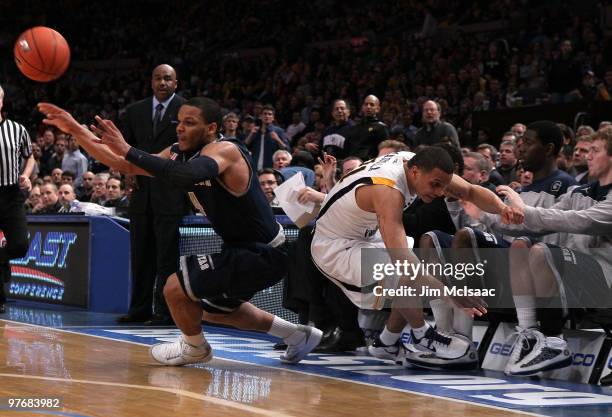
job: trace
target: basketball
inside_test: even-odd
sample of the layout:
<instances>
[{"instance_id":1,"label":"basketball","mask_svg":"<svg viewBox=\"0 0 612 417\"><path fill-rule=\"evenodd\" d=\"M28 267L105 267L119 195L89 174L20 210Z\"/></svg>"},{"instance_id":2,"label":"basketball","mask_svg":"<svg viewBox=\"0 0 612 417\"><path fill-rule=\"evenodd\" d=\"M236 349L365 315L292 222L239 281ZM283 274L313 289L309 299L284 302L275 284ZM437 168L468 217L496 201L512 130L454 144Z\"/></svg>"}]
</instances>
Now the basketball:
<instances>
[{"instance_id":1,"label":"basketball","mask_svg":"<svg viewBox=\"0 0 612 417\"><path fill-rule=\"evenodd\" d=\"M19 36L14 47L14 58L17 66L23 75L35 81L42 82L48 82L59 78L68 68L70 61L70 49L68 44L64 37L56 31L47 27L39 26L28 29Z\"/></svg>"}]
</instances>

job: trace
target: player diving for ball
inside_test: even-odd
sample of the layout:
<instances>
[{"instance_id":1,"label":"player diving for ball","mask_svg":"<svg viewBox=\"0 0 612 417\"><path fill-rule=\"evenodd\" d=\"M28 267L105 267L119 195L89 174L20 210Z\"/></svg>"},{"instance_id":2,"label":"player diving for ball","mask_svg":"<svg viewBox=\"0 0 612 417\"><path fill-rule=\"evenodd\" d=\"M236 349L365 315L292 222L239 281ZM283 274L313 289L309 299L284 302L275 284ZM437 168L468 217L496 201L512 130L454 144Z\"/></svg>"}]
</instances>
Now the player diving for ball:
<instances>
[{"instance_id":1,"label":"player diving for ball","mask_svg":"<svg viewBox=\"0 0 612 417\"><path fill-rule=\"evenodd\" d=\"M287 254L283 229L277 222L257 180L246 148L235 138L218 139L218 129L221 124L221 110L217 103L207 98L193 98L181 106L178 115L179 122L176 128L178 142L154 156L128 145L115 125L110 121L96 117L97 125L90 126L91 131L81 125L66 111L52 104L40 103L38 108L45 116L44 122L72 135L97 160L126 174L162 177L177 187L185 190L196 209L205 212L214 230L224 241L222 252L209 255L182 256L180 270L170 276L164 288L164 294L172 316L182 334L176 342L152 345L151 355L157 362L167 365L180 365L209 361L212 357L212 349L202 333L201 320L233 326L239 329L261 331L283 339L289 347L280 358L285 363L298 363L320 342L322 332L316 328L294 324L261 310L247 301L256 293L277 283L287 273Z\"/></svg>"},{"instance_id":2,"label":"player diving for ball","mask_svg":"<svg viewBox=\"0 0 612 417\"><path fill-rule=\"evenodd\" d=\"M425 148L416 154L405 152L389 154L363 164L348 174L331 189L320 209L311 246L312 257L315 264L357 306L364 309L380 309L384 304L375 289L380 283L368 268L375 263L392 264L408 262L415 264L420 262L411 249L402 222L402 209L418 196L427 203L443 195L470 202L487 212L499 214L505 223L522 223L523 211L506 206L495 194L484 188L470 184L453 173L454 165L452 159L444 149L434 146ZM467 354L472 346L470 341L453 335L445 334L431 327L424 321L422 299L418 296L425 286L443 290L443 284L434 277L421 274L413 280L406 276L388 276L383 283L386 289L414 288L413 294L393 297L392 312L381 338L386 342L369 348L374 356L400 360L398 340L406 320L412 329L412 346L419 350L430 352L433 359L453 360ZM466 313L480 315L486 312L486 304L478 297L446 297L447 301L465 309Z\"/></svg>"}]
</instances>

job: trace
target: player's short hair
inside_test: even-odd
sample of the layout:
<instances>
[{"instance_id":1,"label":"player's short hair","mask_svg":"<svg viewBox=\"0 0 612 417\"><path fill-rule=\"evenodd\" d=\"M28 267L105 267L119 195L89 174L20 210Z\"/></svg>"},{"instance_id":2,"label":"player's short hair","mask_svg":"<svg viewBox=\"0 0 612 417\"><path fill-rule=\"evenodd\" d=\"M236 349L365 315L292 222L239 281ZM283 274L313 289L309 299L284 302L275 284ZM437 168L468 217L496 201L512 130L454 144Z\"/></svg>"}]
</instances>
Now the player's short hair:
<instances>
[{"instance_id":1,"label":"player's short hair","mask_svg":"<svg viewBox=\"0 0 612 417\"><path fill-rule=\"evenodd\" d=\"M564 138L561 129L554 122L547 120L543 120L534 122L528 125L527 129L531 130L536 132L538 139L543 145L552 144L554 148L553 149L553 154L556 158L563 144Z\"/></svg>"},{"instance_id":2,"label":"player's short hair","mask_svg":"<svg viewBox=\"0 0 612 417\"><path fill-rule=\"evenodd\" d=\"M424 171L429 172L437 168L448 174L454 174L454 164L450 155L446 150L439 146L426 146L417 152L413 158L408 161L408 166L412 167L415 166Z\"/></svg>"},{"instance_id":3,"label":"player's short hair","mask_svg":"<svg viewBox=\"0 0 612 417\"><path fill-rule=\"evenodd\" d=\"M612 156L612 127L606 127L604 128L599 130L592 135L592 139L595 140L601 140L605 142L606 144L607 155Z\"/></svg>"},{"instance_id":4,"label":"player's short hair","mask_svg":"<svg viewBox=\"0 0 612 417\"><path fill-rule=\"evenodd\" d=\"M209 98L203 97L195 97L190 99L182 105L187 105L199 108L201 112L202 117L207 124L216 123L218 127L221 127L222 115L221 109L217 102Z\"/></svg>"},{"instance_id":5,"label":"player's short hair","mask_svg":"<svg viewBox=\"0 0 612 417\"><path fill-rule=\"evenodd\" d=\"M456 174L462 177L464 169L464 163L463 156L460 149L456 146L452 144L446 143L438 143L433 146L439 147L445 150L449 154L452 159L457 171Z\"/></svg>"}]
</instances>

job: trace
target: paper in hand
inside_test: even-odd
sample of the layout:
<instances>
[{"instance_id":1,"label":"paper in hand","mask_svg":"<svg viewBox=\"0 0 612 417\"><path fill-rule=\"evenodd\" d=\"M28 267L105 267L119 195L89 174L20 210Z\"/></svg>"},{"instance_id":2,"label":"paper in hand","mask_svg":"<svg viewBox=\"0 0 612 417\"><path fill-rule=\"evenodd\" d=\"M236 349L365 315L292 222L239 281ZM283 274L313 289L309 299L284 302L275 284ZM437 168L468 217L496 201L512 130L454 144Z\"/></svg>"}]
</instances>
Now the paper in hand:
<instances>
[{"instance_id":1,"label":"paper in hand","mask_svg":"<svg viewBox=\"0 0 612 417\"><path fill-rule=\"evenodd\" d=\"M280 185L274 191L275 195L279 204L287 215L298 227L302 227L306 225L318 215L318 209L313 202L302 204L298 201L298 195L300 191L306 187L303 174L298 172Z\"/></svg>"}]
</instances>

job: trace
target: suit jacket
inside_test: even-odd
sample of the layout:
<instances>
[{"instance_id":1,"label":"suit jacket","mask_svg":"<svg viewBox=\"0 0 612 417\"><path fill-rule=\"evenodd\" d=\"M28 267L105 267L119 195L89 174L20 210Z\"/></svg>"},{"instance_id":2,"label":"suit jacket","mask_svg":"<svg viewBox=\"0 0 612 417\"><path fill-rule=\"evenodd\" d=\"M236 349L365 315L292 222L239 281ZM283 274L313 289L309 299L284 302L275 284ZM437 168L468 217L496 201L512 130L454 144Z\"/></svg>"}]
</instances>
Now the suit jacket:
<instances>
[{"instance_id":1,"label":"suit jacket","mask_svg":"<svg viewBox=\"0 0 612 417\"><path fill-rule=\"evenodd\" d=\"M177 116L179 108L186 100L176 94L165 111L155 136L153 136L153 97L146 98L127 107L124 128L124 135L127 142L131 145L146 152L156 154L176 142L176 126L178 122ZM130 214L183 215L188 213L188 201L185 193L173 186L163 179L138 176L136 182L137 186L131 197L129 209Z\"/></svg>"}]
</instances>

